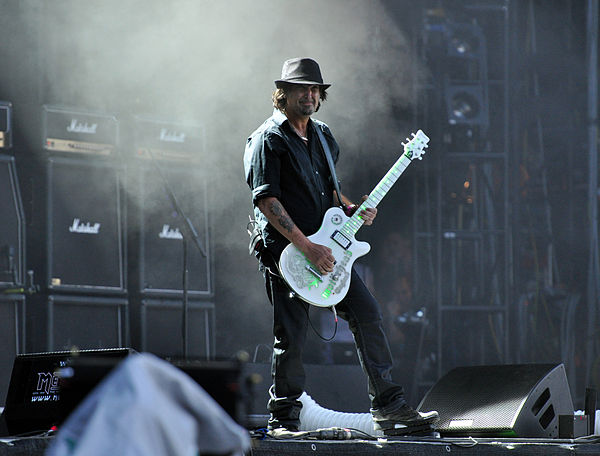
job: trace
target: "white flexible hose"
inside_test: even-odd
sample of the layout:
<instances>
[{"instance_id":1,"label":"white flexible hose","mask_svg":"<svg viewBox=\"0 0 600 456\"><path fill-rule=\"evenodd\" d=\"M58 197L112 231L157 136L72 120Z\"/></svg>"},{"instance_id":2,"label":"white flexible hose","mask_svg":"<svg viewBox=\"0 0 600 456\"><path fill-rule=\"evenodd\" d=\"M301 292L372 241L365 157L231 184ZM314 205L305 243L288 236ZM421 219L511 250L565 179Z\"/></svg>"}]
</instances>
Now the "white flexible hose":
<instances>
[{"instance_id":1,"label":"white flexible hose","mask_svg":"<svg viewBox=\"0 0 600 456\"><path fill-rule=\"evenodd\" d=\"M372 418L371 413L352 413L335 411L319 406L305 391L299 399L302 402L303 406L300 412L300 431L314 430L324 428L336 427L357 429L373 436L383 436L382 431L375 431Z\"/></svg>"}]
</instances>

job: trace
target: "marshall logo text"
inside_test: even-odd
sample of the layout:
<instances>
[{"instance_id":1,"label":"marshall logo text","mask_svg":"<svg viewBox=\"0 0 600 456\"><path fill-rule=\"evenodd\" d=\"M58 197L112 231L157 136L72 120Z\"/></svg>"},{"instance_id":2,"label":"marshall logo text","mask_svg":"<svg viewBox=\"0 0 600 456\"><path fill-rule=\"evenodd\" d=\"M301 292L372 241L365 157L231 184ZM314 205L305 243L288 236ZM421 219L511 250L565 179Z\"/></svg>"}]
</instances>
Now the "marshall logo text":
<instances>
[{"instance_id":1,"label":"marshall logo text","mask_svg":"<svg viewBox=\"0 0 600 456\"><path fill-rule=\"evenodd\" d=\"M171 228L169 224L164 224L162 230L158 235L159 238L164 239L175 239L179 240L184 238L178 228Z\"/></svg>"},{"instance_id":2,"label":"marshall logo text","mask_svg":"<svg viewBox=\"0 0 600 456\"><path fill-rule=\"evenodd\" d=\"M93 224L89 222L82 223L79 218L74 218L72 225L69 227L69 231L73 233L90 234L99 234L101 224L97 222Z\"/></svg>"},{"instance_id":3,"label":"marshall logo text","mask_svg":"<svg viewBox=\"0 0 600 456\"><path fill-rule=\"evenodd\" d=\"M160 132L159 139L160 141L169 142L184 143L187 135L183 132L177 132L166 128L162 128Z\"/></svg>"},{"instance_id":4,"label":"marshall logo text","mask_svg":"<svg viewBox=\"0 0 600 456\"><path fill-rule=\"evenodd\" d=\"M77 119L73 118L70 123L67 127L66 130L71 133L96 134L98 123L89 124L85 122L78 121Z\"/></svg>"}]
</instances>

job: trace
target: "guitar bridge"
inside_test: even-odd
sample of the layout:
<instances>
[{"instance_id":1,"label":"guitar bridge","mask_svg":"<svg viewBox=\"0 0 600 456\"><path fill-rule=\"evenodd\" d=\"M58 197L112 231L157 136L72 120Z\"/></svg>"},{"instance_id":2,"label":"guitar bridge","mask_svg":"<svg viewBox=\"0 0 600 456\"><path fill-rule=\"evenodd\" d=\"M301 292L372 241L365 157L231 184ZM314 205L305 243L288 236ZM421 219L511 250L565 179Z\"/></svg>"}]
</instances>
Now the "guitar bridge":
<instances>
[{"instance_id":1,"label":"guitar bridge","mask_svg":"<svg viewBox=\"0 0 600 456\"><path fill-rule=\"evenodd\" d=\"M323 279L321 274L314 268L310 265L306 265L305 268L316 277L319 281L323 282Z\"/></svg>"},{"instance_id":2,"label":"guitar bridge","mask_svg":"<svg viewBox=\"0 0 600 456\"><path fill-rule=\"evenodd\" d=\"M349 239L343 234L339 231L337 230L331 235L331 239L332 239L339 245L346 250L347 250L352 243L353 242Z\"/></svg>"}]
</instances>

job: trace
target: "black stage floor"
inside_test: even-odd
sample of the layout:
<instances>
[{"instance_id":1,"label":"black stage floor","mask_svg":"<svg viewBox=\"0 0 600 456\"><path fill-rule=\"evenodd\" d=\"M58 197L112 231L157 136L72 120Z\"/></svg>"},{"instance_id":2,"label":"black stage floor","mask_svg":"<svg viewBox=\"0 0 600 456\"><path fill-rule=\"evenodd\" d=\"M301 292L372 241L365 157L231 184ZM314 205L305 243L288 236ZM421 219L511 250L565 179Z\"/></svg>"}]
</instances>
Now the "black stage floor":
<instances>
[{"instance_id":1,"label":"black stage floor","mask_svg":"<svg viewBox=\"0 0 600 456\"><path fill-rule=\"evenodd\" d=\"M323 455L378 455L403 455L418 456L441 455L499 455L524 456L585 455L600 455L600 444L587 442L577 442L570 440L551 441L535 440L487 439L455 438L451 439L441 438L406 438L392 440L380 439L372 441L361 440L351 441L283 441L271 440L253 441L252 456L265 456L284 455L288 456L316 454Z\"/></svg>"},{"instance_id":2,"label":"black stage floor","mask_svg":"<svg viewBox=\"0 0 600 456\"><path fill-rule=\"evenodd\" d=\"M247 456L277 456L328 455L334 456L371 455L381 456L388 455L407 455L414 456L447 455L464 456L483 455L538 456L571 455L600 455L600 436L574 440L509 439L479 438L440 438L420 437L391 439L337 441L313 440L276 440L268 438L252 440L252 448ZM43 456L45 450L52 440L52 437L36 437L0 440L0 456ZM117 447L114 454L119 454Z\"/></svg>"}]
</instances>

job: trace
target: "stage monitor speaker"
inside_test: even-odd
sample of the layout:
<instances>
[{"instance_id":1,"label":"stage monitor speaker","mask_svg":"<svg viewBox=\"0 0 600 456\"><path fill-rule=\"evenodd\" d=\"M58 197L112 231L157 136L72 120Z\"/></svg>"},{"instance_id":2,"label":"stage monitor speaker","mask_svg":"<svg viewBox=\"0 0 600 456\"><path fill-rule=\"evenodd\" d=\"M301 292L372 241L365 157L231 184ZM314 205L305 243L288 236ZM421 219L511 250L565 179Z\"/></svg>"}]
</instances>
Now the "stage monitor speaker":
<instances>
[{"instance_id":1,"label":"stage monitor speaker","mask_svg":"<svg viewBox=\"0 0 600 456\"><path fill-rule=\"evenodd\" d=\"M120 182L119 169L108 161L100 159L64 158L52 157L48 159L47 220L47 278L48 288L57 291L75 291L89 293L125 293L125 285L124 248L120 198Z\"/></svg>"},{"instance_id":2,"label":"stage monitor speaker","mask_svg":"<svg viewBox=\"0 0 600 456\"><path fill-rule=\"evenodd\" d=\"M46 346L48 350L68 350L74 347L81 349L101 349L111 347L121 347L127 344L127 308L128 302L126 298L89 296L75 296L49 295L47 305L47 319Z\"/></svg>"},{"instance_id":3,"label":"stage monitor speaker","mask_svg":"<svg viewBox=\"0 0 600 456\"><path fill-rule=\"evenodd\" d=\"M62 395L61 379L56 370L63 368L68 368L74 360L80 361L94 358L93 364L102 363L102 360L114 360L104 365L112 367L115 365L114 359L121 359L133 352L127 348L116 349L50 352L30 354L19 354L14 360L11 378L3 416L10 435L16 435L38 431L48 431L52 426L59 425L77 405L72 400L64 401ZM83 398L108 372L109 368L97 371L93 382L87 381L86 391L79 391L76 397Z\"/></svg>"},{"instance_id":4,"label":"stage monitor speaker","mask_svg":"<svg viewBox=\"0 0 600 456\"><path fill-rule=\"evenodd\" d=\"M3 347L0 351L0 406L5 403L10 377L10 372L13 361L16 355L24 351L25 328L24 327L24 315L25 297L22 295L0 295L0 347Z\"/></svg>"},{"instance_id":5,"label":"stage monitor speaker","mask_svg":"<svg viewBox=\"0 0 600 456\"><path fill-rule=\"evenodd\" d=\"M163 162L154 163L162 168L161 173L153 166L146 162L144 167L140 166L141 179L139 179L140 193L138 224L140 223L139 263L140 291L147 296L181 296L183 285L183 238L184 228L180 219L165 188L161 175L165 177L179 205L197 231L199 242L207 256L204 256L192 240L187 239L188 291L191 296L208 296L212 295L210 242L207 203L207 185L196 174L193 169L186 169L176 164Z\"/></svg>"},{"instance_id":6,"label":"stage monitor speaker","mask_svg":"<svg viewBox=\"0 0 600 456\"><path fill-rule=\"evenodd\" d=\"M141 334L139 347L141 351L153 353L160 356L173 357L183 357L183 339L182 335L183 317L182 300L166 299L144 299L141 303L141 310L140 314L141 320L140 328ZM210 358L214 353L214 303L206 301L189 300L188 305L188 352L190 356Z\"/></svg>"},{"instance_id":7,"label":"stage monitor speaker","mask_svg":"<svg viewBox=\"0 0 600 456\"><path fill-rule=\"evenodd\" d=\"M16 171L14 157L0 155L0 288L13 288L24 283L25 222Z\"/></svg>"},{"instance_id":8,"label":"stage monitor speaker","mask_svg":"<svg viewBox=\"0 0 600 456\"><path fill-rule=\"evenodd\" d=\"M573 404L563 364L525 364L517 365L477 366L456 368L450 371L435 384L422 400L418 407L419 411L436 410L440 416L440 422L436 424L436 429L443 435L536 438L558 438L558 415L573 414Z\"/></svg>"}]
</instances>

